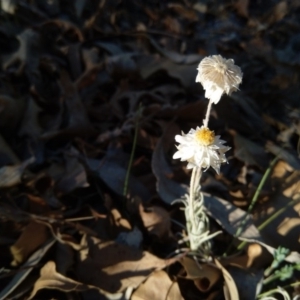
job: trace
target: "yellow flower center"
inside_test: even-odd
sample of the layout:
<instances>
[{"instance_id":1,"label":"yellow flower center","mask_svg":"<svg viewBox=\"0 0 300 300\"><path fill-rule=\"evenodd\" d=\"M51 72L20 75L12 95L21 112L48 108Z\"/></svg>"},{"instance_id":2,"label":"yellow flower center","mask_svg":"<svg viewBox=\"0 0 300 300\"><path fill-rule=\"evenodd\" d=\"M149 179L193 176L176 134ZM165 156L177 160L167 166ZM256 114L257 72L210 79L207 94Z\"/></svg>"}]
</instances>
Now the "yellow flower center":
<instances>
[{"instance_id":1,"label":"yellow flower center","mask_svg":"<svg viewBox=\"0 0 300 300\"><path fill-rule=\"evenodd\" d=\"M203 127L205 128L198 129L195 133L195 138L198 143L203 146L208 146L212 144L214 142L215 136L214 132L209 130L210 129Z\"/></svg>"}]
</instances>

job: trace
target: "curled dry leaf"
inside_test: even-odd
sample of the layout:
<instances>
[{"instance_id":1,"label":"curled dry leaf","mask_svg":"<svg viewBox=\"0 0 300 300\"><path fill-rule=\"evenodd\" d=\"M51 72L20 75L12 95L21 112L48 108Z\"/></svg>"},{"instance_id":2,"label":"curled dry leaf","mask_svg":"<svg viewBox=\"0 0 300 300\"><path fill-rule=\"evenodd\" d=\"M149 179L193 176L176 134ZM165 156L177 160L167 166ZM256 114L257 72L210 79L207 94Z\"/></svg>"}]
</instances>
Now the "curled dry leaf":
<instances>
[{"instance_id":1,"label":"curled dry leaf","mask_svg":"<svg viewBox=\"0 0 300 300\"><path fill-rule=\"evenodd\" d=\"M230 274L222 265L217 259L215 259L215 263L216 265L222 272L224 280L224 295L226 300L239 300L239 294L235 283L231 275Z\"/></svg>"},{"instance_id":2,"label":"curled dry leaf","mask_svg":"<svg viewBox=\"0 0 300 300\"><path fill-rule=\"evenodd\" d=\"M211 289L218 281L221 277L222 274L218 268L208 264L201 264L193 259L192 259L188 257L183 257L180 261L184 268L187 274L185 278L193 280L195 285L200 291L205 293L211 290Z\"/></svg>"},{"instance_id":3,"label":"curled dry leaf","mask_svg":"<svg viewBox=\"0 0 300 300\"><path fill-rule=\"evenodd\" d=\"M136 291L132 294L131 299L134 300L154 300L152 299L159 300L183 300L183 296L182 298L179 287L177 282L173 282L167 274L166 272L162 271L157 271L152 274L147 280L138 287Z\"/></svg>"},{"instance_id":4,"label":"curled dry leaf","mask_svg":"<svg viewBox=\"0 0 300 300\"><path fill-rule=\"evenodd\" d=\"M205 293L211 290L211 289L219 280L223 274L224 282L224 293L226 300L239 300L238 290L233 279L226 269L225 269L217 259L215 259L215 266L212 264L206 264L200 263L188 257L183 257L180 262L184 267L187 274L186 278L193 280L195 285L201 292Z\"/></svg>"}]
</instances>

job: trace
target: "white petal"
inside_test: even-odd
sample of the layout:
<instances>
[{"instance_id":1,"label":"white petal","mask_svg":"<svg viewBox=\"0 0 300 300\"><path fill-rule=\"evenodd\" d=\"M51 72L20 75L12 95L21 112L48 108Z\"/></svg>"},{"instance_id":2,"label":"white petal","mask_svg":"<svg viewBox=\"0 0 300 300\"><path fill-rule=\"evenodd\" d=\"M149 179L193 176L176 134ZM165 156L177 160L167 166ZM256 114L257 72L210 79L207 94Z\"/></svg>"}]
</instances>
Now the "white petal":
<instances>
[{"instance_id":1,"label":"white petal","mask_svg":"<svg viewBox=\"0 0 300 300\"><path fill-rule=\"evenodd\" d=\"M174 153L173 158L174 159L182 158L181 157L181 153L182 152L178 151Z\"/></svg>"}]
</instances>

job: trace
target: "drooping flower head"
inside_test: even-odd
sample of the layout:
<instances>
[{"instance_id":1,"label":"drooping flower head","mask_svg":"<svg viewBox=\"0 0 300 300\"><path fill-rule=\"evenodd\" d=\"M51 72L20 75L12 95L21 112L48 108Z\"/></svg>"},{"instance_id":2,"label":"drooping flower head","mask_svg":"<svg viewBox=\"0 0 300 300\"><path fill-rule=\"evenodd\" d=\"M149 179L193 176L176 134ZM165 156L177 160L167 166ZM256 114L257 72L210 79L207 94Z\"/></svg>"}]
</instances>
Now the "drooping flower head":
<instances>
[{"instance_id":1,"label":"drooping flower head","mask_svg":"<svg viewBox=\"0 0 300 300\"><path fill-rule=\"evenodd\" d=\"M188 134L176 135L175 140L180 144L176 146L178 150L173 156L174 160L179 158L183 161L188 161L187 169L190 169L195 167L199 167L207 169L210 167L214 168L219 175L220 167L221 163L228 162L225 156L225 152L231 148L223 145L226 142L222 140L221 141L220 136L215 136L214 132L210 130L206 127L202 126L195 129L191 129Z\"/></svg>"},{"instance_id":2,"label":"drooping flower head","mask_svg":"<svg viewBox=\"0 0 300 300\"><path fill-rule=\"evenodd\" d=\"M234 64L234 59L225 59L220 55L215 55L204 58L201 62L198 67L198 74L196 78L196 82L200 82L205 90L205 97L209 99L214 103L217 104L224 92L229 95L234 91L238 90L239 85L242 81L242 72L240 68Z\"/></svg>"}]
</instances>

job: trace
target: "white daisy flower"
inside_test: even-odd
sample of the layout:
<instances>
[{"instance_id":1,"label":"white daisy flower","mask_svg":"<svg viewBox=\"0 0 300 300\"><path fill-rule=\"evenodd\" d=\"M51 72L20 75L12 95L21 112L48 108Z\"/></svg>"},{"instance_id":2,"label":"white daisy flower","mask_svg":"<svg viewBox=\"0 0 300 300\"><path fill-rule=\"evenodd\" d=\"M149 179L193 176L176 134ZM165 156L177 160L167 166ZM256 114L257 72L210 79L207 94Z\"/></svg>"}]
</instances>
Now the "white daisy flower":
<instances>
[{"instance_id":1,"label":"white daisy flower","mask_svg":"<svg viewBox=\"0 0 300 300\"><path fill-rule=\"evenodd\" d=\"M183 161L188 161L187 169L190 169L195 167L199 167L207 169L210 167L214 168L219 175L221 163L228 162L225 156L225 152L231 148L223 145L225 141L220 139L220 136L215 136L214 132L210 130L206 127L202 126L195 129L191 129L188 134L176 135L175 140L180 144L176 146L178 150L173 156L173 159L177 159L179 158Z\"/></svg>"},{"instance_id":2,"label":"white daisy flower","mask_svg":"<svg viewBox=\"0 0 300 300\"><path fill-rule=\"evenodd\" d=\"M214 103L217 104L224 92L229 95L234 91L238 90L239 85L242 81L242 76L243 76L241 68L234 64L234 59L225 59L220 55L214 55L205 58L201 61L197 69L198 70L198 74L196 78L196 82L200 82L205 90L205 97L209 99Z\"/></svg>"}]
</instances>

